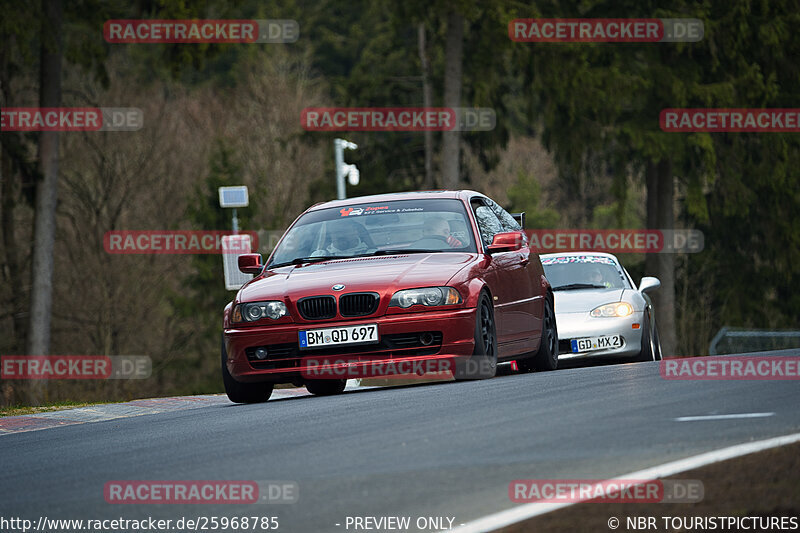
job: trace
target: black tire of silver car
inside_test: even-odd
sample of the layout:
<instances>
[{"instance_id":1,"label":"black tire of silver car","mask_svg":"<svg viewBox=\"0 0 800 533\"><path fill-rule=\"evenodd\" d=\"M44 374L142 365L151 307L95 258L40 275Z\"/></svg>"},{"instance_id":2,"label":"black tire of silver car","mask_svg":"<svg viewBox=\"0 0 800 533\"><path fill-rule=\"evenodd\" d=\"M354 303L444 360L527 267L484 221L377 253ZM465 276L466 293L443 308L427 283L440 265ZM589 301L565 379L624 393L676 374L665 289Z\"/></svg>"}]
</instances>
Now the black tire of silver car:
<instances>
[{"instance_id":1,"label":"black tire of silver car","mask_svg":"<svg viewBox=\"0 0 800 533\"><path fill-rule=\"evenodd\" d=\"M476 310L476 321L474 335L475 346L471 357L456 357L455 374L455 380L465 380L486 379L495 377L497 369L497 342L496 325L494 319L494 311L491 299L487 292L481 292Z\"/></svg>"},{"instance_id":2,"label":"black tire of silver car","mask_svg":"<svg viewBox=\"0 0 800 533\"><path fill-rule=\"evenodd\" d=\"M319 380L310 380L306 381L305 385L309 393L319 396L327 396L339 394L343 392L346 386L347 380L343 379L323 379Z\"/></svg>"},{"instance_id":3,"label":"black tire of silver car","mask_svg":"<svg viewBox=\"0 0 800 533\"><path fill-rule=\"evenodd\" d=\"M221 369L225 391L229 399L235 403L257 403L266 402L270 397L274 388L274 384L270 383L244 383L236 381L227 369L227 353L225 344L223 338L221 346Z\"/></svg>"},{"instance_id":4,"label":"black tire of silver car","mask_svg":"<svg viewBox=\"0 0 800 533\"><path fill-rule=\"evenodd\" d=\"M663 355L661 350L660 339L658 332L658 327L654 320L653 325L653 346L655 357L653 358L657 361L661 361L663 359Z\"/></svg>"},{"instance_id":5,"label":"black tire of silver car","mask_svg":"<svg viewBox=\"0 0 800 533\"><path fill-rule=\"evenodd\" d=\"M530 358L522 359L517 362L519 370L523 372L542 371L547 371L556 370L558 365L558 335L556 322L552 304L549 298L545 297L542 332L540 342L540 346L535 355Z\"/></svg>"},{"instance_id":6,"label":"black tire of silver car","mask_svg":"<svg viewBox=\"0 0 800 533\"><path fill-rule=\"evenodd\" d=\"M643 323L643 329L641 345L641 350L639 354L635 359L635 361L640 362L652 361L657 360L654 355L656 353L654 349L654 340L650 324L650 316L648 311L645 311Z\"/></svg>"}]
</instances>

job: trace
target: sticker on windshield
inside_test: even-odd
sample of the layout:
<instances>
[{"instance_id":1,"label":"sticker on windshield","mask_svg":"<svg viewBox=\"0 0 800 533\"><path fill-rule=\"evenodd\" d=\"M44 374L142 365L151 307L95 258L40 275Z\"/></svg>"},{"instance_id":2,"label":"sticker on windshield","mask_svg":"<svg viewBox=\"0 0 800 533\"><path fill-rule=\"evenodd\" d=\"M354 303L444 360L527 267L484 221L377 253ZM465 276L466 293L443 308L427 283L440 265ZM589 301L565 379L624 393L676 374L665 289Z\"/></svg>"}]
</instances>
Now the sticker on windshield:
<instances>
[{"instance_id":1,"label":"sticker on windshield","mask_svg":"<svg viewBox=\"0 0 800 533\"><path fill-rule=\"evenodd\" d=\"M562 264L579 263L593 263L606 264L616 266L616 263L610 258L599 256L592 256L583 255L579 256L566 256L545 258L541 260L542 265Z\"/></svg>"},{"instance_id":2,"label":"sticker on windshield","mask_svg":"<svg viewBox=\"0 0 800 533\"><path fill-rule=\"evenodd\" d=\"M343 208L339 210L341 217L364 215L393 214L415 212L422 212L426 210L422 207L409 207L391 208L387 205L382 206L369 206L361 208L355 208L351 207L347 208Z\"/></svg>"}]
</instances>

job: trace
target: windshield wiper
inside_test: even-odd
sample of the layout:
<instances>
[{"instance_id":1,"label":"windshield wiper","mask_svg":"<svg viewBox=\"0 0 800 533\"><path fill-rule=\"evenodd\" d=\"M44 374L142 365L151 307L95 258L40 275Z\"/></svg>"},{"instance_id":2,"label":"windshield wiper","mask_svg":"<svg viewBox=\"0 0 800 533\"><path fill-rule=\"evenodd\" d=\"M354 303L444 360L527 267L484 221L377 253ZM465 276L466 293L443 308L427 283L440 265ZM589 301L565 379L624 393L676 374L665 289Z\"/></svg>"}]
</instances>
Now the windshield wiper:
<instances>
[{"instance_id":1,"label":"windshield wiper","mask_svg":"<svg viewBox=\"0 0 800 533\"><path fill-rule=\"evenodd\" d=\"M366 257L370 256L393 255L417 253L437 253L444 252L444 250L434 249L409 249L400 248L396 249L387 249L377 250L373 252L362 254L353 257Z\"/></svg>"},{"instance_id":2,"label":"windshield wiper","mask_svg":"<svg viewBox=\"0 0 800 533\"><path fill-rule=\"evenodd\" d=\"M564 290L587 289L594 288L603 289L608 288L603 285L594 284L588 283L572 283L574 284L569 284L553 287L553 291L560 290Z\"/></svg>"},{"instance_id":3,"label":"windshield wiper","mask_svg":"<svg viewBox=\"0 0 800 533\"><path fill-rule=\"evenodd\" d=\"M336 260L365 257L400 254L421 253L436 253L443 252L443 250L427 249L387 249L385 250L379 250L372 252L347 256L315 256L295 258L291 261L276 264L267 266L269 269L292 265L298 265L308 263L313 263L331 260Z\"/></svg>"},{"instance_id":4,"label":"windshield wiper","mask_svg":"<svg viewBox=\"0 0 800 533\"><path fill-rule=\"evenodd\" d=\"M277 268L285 266L319 262L334 259L340 259L343 257L337 256L312 256L308 257L304 257L296 258L290 261L273 265L269 265L268 268Z\"/></svg>"}]
</instances>

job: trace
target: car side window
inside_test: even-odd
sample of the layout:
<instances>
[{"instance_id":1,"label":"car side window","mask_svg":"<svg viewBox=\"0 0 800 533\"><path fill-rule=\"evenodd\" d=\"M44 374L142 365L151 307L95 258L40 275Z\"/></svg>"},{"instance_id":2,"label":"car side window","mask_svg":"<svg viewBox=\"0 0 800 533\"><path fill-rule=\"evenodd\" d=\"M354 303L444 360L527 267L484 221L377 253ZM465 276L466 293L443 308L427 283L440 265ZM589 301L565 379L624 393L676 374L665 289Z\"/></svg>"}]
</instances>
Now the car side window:
<instances>
[{"instance_id":1,"label":"car side window","mask_svg":"<svg viewBox=\"0 0 800 533\"><path fill-rule=\"evenodd\" d=\"M486 247L490 245L495 235L499 233L503 232L503 227L491 208L478 202L472 203L481 237Z\"/></svg>"},{"instance_id":2,"label":"car side window","mask_svg":"<svg viewBox=\"0 0 800 533\"><path fill-rule=\"evenodd\" d=\"M501 223L504 232L520 231L521 228L515 219L506 211L495 202L489 200L488 204Z\"/></svg>"}]
</instances>

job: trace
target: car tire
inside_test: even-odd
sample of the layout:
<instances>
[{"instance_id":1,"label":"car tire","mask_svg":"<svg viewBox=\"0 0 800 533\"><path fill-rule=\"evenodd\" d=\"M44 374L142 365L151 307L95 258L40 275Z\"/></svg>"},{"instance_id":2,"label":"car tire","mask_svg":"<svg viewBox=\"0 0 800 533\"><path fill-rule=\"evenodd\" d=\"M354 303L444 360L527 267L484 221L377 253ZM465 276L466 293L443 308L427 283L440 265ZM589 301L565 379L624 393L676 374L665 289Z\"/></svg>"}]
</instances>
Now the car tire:
<instances>
[{"instance_id":1,"label":"car tire","mask_svg":"<svg viewBox=\"0 0 800 533\"><path fill-rule=\"evenodd\" d=\"M655 357L653 358L657 361L663 360L663 356L660 343L660 337L659 337L657 324L654 323L653 330L653 344Z\"/></svg>"},{"instance_id":2,"label":"car tire","mask_svg":"<svg viewBox=\"0 0 800 533\"><path fill-rule=\"evenodd\" d=\"M654 337L651 330L649 313L645 312L642 337L642 345L641 350L634 360L637 362L645 362L658 360L656 357L656 351L654 348Z\"/></svg>"},{"instance_id":3,"label":"car tire","mask_svg":"<svg viewBox=\"0 0 800 533\"><path fill-rule=\"evenodd\" d=\"M347 380L343 379L325 379L321 380L310 380L306 381L305 386L309 393L318 396L327 396L341 394L344 390L346 386Z\"/></svg>"},{"instance_id":4,"label":"car tire","mask_svg":"<svg viewBox=\"0 0 800 533\"><path fill-rule=\"evenodd\" d=\"M482 292L477 303L474 337L475 345L472 357L456 357L456 369L455 380L463 380L489 379L496 376L497 368L497 343L496 324L494 318L494 310L491 299L487 292Z\"/></svg>"},{"instance_id":5,"label":"car tire","mask_svg":"<svg viewBox=\"0 0 800 533\"><path fill-rule=\"evenodd\" d=\"M558 366L558 335L556 322L552 304L549 298L545 298L542 332L539 349L533 356L525 359L517 360L518 369L523 372L544 371L549 371L556 370Z\"/></svg>"},{"instance_id":6,"label":"car tire","mask_svg":"<svg viewBox=\"0 0 800 533\"><path fill-rule=\"evenodd\" d=\"M257 403L266 402L270 397L274 388L274 384L270 383L244 383L236 381L227 369L227 353L225 344L223 338L221 346L221 369L225 391L230 401L237 403Z\"/></svg>"}]
</instances>

